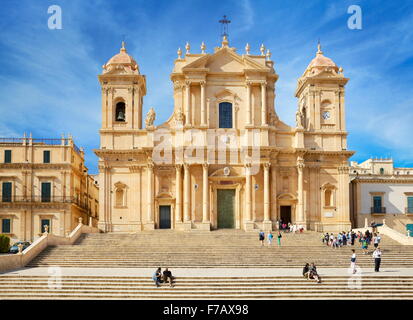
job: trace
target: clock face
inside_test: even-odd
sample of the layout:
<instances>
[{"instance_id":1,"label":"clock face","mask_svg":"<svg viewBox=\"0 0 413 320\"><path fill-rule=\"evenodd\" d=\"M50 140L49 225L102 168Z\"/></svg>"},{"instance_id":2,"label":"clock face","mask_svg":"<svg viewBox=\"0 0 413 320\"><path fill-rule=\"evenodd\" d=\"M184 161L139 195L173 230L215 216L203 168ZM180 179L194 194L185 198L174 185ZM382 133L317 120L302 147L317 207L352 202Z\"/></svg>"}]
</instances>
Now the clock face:
<instances>
[{"instance_id":1,"label":"clock face","mask_svg":"<svg viewBox=\"0 0 413 320\"><path fill-rule=\"evenodd\" d=\"M322 115L323 119L327 120L328 119L330 118L330 112L328 111L324 111Z\"/></svg>"}]
</instances>

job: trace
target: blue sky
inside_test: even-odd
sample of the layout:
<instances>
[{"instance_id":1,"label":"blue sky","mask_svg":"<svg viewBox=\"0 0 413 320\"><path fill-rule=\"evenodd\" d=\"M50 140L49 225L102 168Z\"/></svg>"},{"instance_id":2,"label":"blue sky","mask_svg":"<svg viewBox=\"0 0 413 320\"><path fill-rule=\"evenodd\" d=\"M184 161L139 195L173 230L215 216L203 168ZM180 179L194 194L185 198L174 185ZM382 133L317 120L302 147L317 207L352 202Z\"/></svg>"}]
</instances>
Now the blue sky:
<instances>
[{"instance_id":1,"label":"blue sky","mask_svg":"<svg viewBox=\"0 0 413 320\"><path fill-rule=\"evenodd\" d=\"M279 78L276 84L276 110L280 118L292 126L297 105L294 91L297 81L315 54L317 41L320 37L324 54L344 68L345 76L351 78L346 87L346 106L349 149L357 151L352 160L362 161L370 157L393 157L397 166L413 166L413 1L306 1L238 0L205 1L197 0L162 1L118 0L72 0L68 1L24 0L2 0L0 15L0 115L0 137L19 137L30 130L36 138L60 137L62 133L74 135L76 145L85 147L87 164L92 174L97 171L97 159L92 150L98 147L101 116L101 92L97 78L103 64L119 50L123 34L126 38L128 52L138 61L141 73L146 74L148 91L144 101L144 115L152 106L157 113L156 124L165 121L172 112L172 86L169 77L178 46L183 49L187 40L191 45L191 52L199 52L202 40L207 44L207 53L220 44L220 26L217 22L225 13L232 22L229 27L230 45L238 48L238 52L243 53L246 42L250 44L252 53L258 53L261 42L271 50ZM54 3L62 7L63 30L49 30L47 24L49 16L46 9ZM354 4L362 8L362 30L349 30L347 8Z\"/></svg>"}]
</instances>

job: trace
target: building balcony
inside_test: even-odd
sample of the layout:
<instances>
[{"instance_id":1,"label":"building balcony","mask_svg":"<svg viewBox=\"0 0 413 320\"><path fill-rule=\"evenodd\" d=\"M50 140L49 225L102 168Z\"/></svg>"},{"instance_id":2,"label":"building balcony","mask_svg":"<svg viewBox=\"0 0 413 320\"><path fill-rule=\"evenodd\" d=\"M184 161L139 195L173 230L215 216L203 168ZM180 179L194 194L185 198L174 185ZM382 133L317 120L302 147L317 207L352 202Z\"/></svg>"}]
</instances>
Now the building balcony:
<instances>
[{"instance_id":1,"label":"building balcony","mask_svg":"<svg viewBox=\"0 0 413 320\"><path fill-rule=\"evenodd\" d=\"M371 207L371 214L375 214L379 215L382 214L386 214L386 207Z\"/></svg>"},{"instance_id":2,"label":"building balcony","mask_svg":"<svg viewBox=\"0 0 413 320\"><path fill-rule=\"evenodd\" d=\"M41 196L5 196L1 197L0 206L15 204L17 205L32 204L74 204L85 210L91 210L88 206L87 201L82 201L75 197L55 196L50 196L45 195Z\"/></svg>"}]
</instances>

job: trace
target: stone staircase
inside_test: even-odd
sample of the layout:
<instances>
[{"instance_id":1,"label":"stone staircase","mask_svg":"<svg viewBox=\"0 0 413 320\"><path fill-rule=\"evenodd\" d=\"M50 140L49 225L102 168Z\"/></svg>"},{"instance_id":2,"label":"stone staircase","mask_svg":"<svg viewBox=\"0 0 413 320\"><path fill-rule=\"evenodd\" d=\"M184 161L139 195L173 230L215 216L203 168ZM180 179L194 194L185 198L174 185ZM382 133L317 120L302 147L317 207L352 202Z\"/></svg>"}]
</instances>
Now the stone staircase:
<instances>
[{"instance_id":1,"label":"stone staircase","mask_svg":"<svg viewBox=\"0 0 413 320\"><path fill-rule=\"evenodd\" d=\"M362 277L361 288L348 287L348 277L342 276L326 276L320 285L298 276L280 277L275 276L267 277L183 277L177 278L173 289L166 285L156 288L150 277L86 276L63 276L61 282L61 287L54 287L55 283L49 283L49 276L26 276L0 275L0 300L9 299L158 299L162 300L173 299L200 299L204 300L235 299L361 299L413 299L413 276L378 276Z\"/></svg>"},{"instance_id":2,"label":"stone staircase","mask_svg":"<svg viewBox=\"0 0 413 320\"><path fill-rule=\"evenodd\" d=\"M321 244L321 234L311 231L300 234L283 233L282 246L278 247L275 239L272 246L261 247L258 238L258 233L249 233L239 230L220 230L209 232L179 232L168 230L156 230L132 234L106 233L85 234L73 245L65 245L49 247L28 264L27 267L50 266L97 268L100 267L112 268L163 267L197 267L202 268L223 267L227 268L246 267L254 268L265 267L302 267L305 262L315 262L318 267L329 267L348 268L351 253L351 246L334 249ZM381 246L383 252L382 267L413 267L413 247L403 246L388 237L383 236ZM358 255L357 264L362 267L370 267L374 264L371 255L363 255L359 243L354 246Z\"/></svg>"}]
</instances>

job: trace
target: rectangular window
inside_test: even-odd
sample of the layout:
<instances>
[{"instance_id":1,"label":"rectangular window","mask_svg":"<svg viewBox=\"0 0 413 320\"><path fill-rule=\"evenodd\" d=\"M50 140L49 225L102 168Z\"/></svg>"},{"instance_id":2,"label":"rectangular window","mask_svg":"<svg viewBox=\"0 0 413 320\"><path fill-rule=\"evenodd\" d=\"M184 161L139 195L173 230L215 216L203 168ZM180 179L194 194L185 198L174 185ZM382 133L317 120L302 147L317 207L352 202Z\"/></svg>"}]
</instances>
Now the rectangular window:
<instances>
[{"instance_id":1,"label":"rectangular window","mask_svg":"<svg viewBox=\"0 0 413 320\"><path fill-rule=\"evenodd\" d=\"M2 233L11 233L11 220L9 219L2 219Z\"/></svg>"},{"instance_id":2,"label":"rectangular window","mask_svg":"<svg viewBox=\"0 0 413 320\"><path fill-rule=\"evenodd\" d=\"M12 183L10 182L3 182L2 185L2 202L11 202L12 200Z\"/></svg>"},{"instance_id":3,"label":"rectangular window","mask_svg":"<svg viewBox=\"0 0 413 320\"><path fill-rule=\"evenodd\" d=\"M380 196L374 196L373 199L373 207L374 213L382 213L382 197Z\"/></svg>"},{"instance_id":4,"label":"rectangular window","mask_svg":"<svg viewBox=\"0 0 413 320\"><path fill-rule=\"evenodd\" d=\"M45 232L46 230L45 226L49 227L48 228L48 233L51 233L50 219L41 219L41 233Z\"/></svg>"},{"instance_id":5,"label":"rectangular window","mask_svg":"<svg viewBox=\"0 0 413 320\"><path fill-rule=\"evenodd\" d=\"M44 151L43 152L43 163L50 163L50 151L46 150Z\"/></svg>"},{"instance_id":6,"label":"rectangular window","mask_svg":"<svg viewBox=\"0 0 413 320\"><path fill-rule=\"evenodd\" d=\"M50 202L51 200L51 183L49 182L42 182L41 185L41 202Z\"/></svg>"},{"instance_id":7,"label":"rectangular window","mask_svg":"<svg viewBox=\"0 0 413 320\"><path fill-rule=\"evenodd\" d=\"M227 102L223 102L219 104L219 128L232 128L232 104Z\"/></svg>"},{"instance_id":8,"label":"rectangular window","mask_svg":"<svg viewBox=\"0 0 413 320\"><path fill-rule=\"evenodd\" d=\"M11 156L12 150L5 150L4 155L4 163L11 163Z\"/></svg>"},{"instance_id":9,"label":"rectangular window","mask_svg":"<svg viewBox=\"0 0 413 320\"><path fill-rule=\"evenodd\" d=\"M408 196L407 199L407 213L413 213L413 196Z\"/></svg>"}]
</instances>

